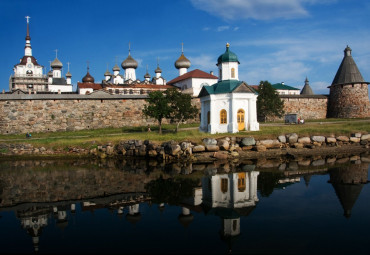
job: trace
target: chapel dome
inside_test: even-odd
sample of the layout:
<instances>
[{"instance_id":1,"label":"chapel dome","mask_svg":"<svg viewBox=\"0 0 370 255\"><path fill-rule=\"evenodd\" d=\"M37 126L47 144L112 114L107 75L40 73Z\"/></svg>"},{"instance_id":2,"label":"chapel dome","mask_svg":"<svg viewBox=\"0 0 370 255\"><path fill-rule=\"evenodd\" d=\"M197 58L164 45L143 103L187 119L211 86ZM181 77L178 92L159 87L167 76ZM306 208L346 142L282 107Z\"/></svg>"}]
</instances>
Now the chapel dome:
<instances>
[{"instance_id":1,"label":"chapel dome","mask_svg":"<svg viewBox=\"0 0 370 255\"><path fill-rule=\"evenodd\" d=\"M109 72L108 68L104 74L104 76L111 76L113 75ZM114 68L113 67L113 69L114 69Z\"/></svg>"},{"instance_id":2,"label":"chapel dome","mask_svg":"<svg viewBox=\"0 0 370 255\"><path fill-rule=\"evenodd\" d=\"M185 57L183 53L182 53L180 57L176 60L175 65L175 66L177 69L184 68L189 68L191 66L191 62Z\"/></svg>"},{"instance_id":3,"label":"chapel dome","mask_svg":"<svg viewBox=\"0 0 370 255\"><path fill-rule=\"evenodd\" d=\"M219 57L217 61L217 65L226 62L237 62L239 63L237 56L237 55L229 50L230 45L228 42L226 45L226 52L219 56Z\"/></svg>"},{"instance_id":4,"label":"chapel dome","mask_svg":"<svg viewBox=\"0 0 370 255\"><path fill-rule=\"evenodd\" d=\"M155 73L162 73L162 71L160 67L159 68L159 64L155 70Z\"/></svg>"},{"instance_id":5,"label":"chapel dome","mask_svg":"<svg viewBox=\"0 0 370 255\"><path fill-rule=\"evenodd\" d=\"M144 78L149 78L150 80L151 77L149 73L147 72L144 76Z\"/></svg>"},{"instance_id":6,"label":"chapel dome","mask_svg":"<svg viewBox=\"0 0 370 255\"><path fill-rule=\"evenodd\" d=\"M87 74L83 77L82 82L85 83L94 83L95 80L94 79L90 74L88 71Z\"/></svg>"},{"instance_id":7,"label":"chapel dome","mask_svg":"<svg viewBox=\"0 0 370 255\"><path fill-rule=\"evenodd\" d=\"M121 65L123 69L132 68L136 69L138 66L138 62L134 59L131 57L130 52L128 56L124 61L123 61Z\"/></svg>"},{"instance_id":8,"label":"chapel dome","mask_svg":"<svg viewBox=\"0 0 370 255\"><path fill-rule=\"evenodd\" d=\"M56 58L52 61L51 66L53 68L62 68L63 66L64 65L60 62L58 58Z\"/></svg>"},{"instance_id":9,"label":"chapel dome","mask_svg":"<svg viewBox=\"0 0 370 255\"><path fill-rule=\"evenodd\" d=\"M111 69L114 71L120 71L120 69L118 65L116 63L115 66Z\"/></svg>"},{"instance_id":10,"label":"chapel dome","mask_svg":"<svg viewBox=\"0 0 370 255\"><path fill-rule=\"evenodd\" d=\"M67 79L68 78L72 77L72 74L68 71L66 74Z\"/></svg>"}]
</instances>

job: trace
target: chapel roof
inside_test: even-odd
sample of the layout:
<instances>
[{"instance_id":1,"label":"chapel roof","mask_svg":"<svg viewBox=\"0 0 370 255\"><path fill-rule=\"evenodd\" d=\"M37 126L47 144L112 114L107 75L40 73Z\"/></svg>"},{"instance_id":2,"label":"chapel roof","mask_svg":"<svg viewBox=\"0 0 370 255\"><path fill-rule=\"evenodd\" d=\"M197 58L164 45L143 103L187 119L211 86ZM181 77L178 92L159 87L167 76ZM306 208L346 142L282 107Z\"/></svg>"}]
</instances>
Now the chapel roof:
<instances>
[{"instance_id":1,"label":"chapel roof","mask_svg":"<svg viewBox=\"0 0 370 255\"><path fill-rule=\"evenodd\" d=\"M233 93L234 92L243 85L243 88L236 92L248 93L252 93L257 94L257 92L250 86L244 82L243 81L231 80L223 80L211 86L203 86L201 92L199 93L199 97L201 97L213 94Z\"/></svg>"},{"instance_id":2,"label":"chapel roof","mask_svg":"<svg viewBox=\"0 0 370 255\"><path fill-rule=\"evenodd\" d=\"M336 74L331 85L342 85L346 84L363 83L367 83L369 82L365 82L351 54L352 49L348 46L347 46L344 51L344 56Z\"/></svg>"},{"instance_id":3,"label":"chapel roof","mask_svg":"<svg viewBox=\"0 0 370 255\"><path fill-rule=\"evenodd\" d=\"M300 90L300 89L287 85L286 85L283 83L275 83L277 84L273 84L272 87L277 90Z\"/></svg>"},{"instance_id":4,"label":"chapel roof","mask_svg":"<svg viewBox=\"0 0 370 255\"><path fill-rule=\"evenodd\" d=\"M62 68L63 66L63 65L59 59L57 58L56 58L52 61L51 66L53 68Z\"/></svg>"},{"instance_id":5,"label":"chapel roof","mask_svg":"<svg viewBox=\"0 0 370 255\"><path fill-rule=\"evenodd\" d=\"M226 45L226 52L219 56L219 57L217 61L217 65L226 62L238 62L240 65L240 62L238 60L237 55L229 50L230 45L228 42Z\"/></svg>"},{"instance_id":6,"label":"chapel roof","mask_svg":"<svg viewBox=\"0 0 370 255\"><path fill-rule=\"evenodd\" d=\"M179 76L168 82L166 83L169 84L173 84L186 79L191 78L196 78L213 79L218 79L218 77L203 71L199 70L200 69L196 69Z\"/></svg>"},{"instance_id":7,"label":"chapel roof","mask_svg":"<svg viewBox=\"0 0 370 255\"><path fill-rule=\"evenodd\" d=\"M23 56L21 60L20 59L20 63L19 63L14 66L22 65L26 65L27 63L27 59L30 58L32 64L34 64L36 66L40 66L37 62L36 58L32 56Z\"/></svg>"}]
</instances>

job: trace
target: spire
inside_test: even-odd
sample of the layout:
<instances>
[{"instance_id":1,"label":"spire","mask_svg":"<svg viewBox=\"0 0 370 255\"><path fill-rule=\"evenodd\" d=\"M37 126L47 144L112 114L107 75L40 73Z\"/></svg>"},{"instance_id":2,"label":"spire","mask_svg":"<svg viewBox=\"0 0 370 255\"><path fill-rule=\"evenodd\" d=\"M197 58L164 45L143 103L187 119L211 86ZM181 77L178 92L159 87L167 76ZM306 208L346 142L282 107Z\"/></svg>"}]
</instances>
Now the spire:
<instances>
[{"instance_id":1,"label":"spire","mask_svg":"<svg viewBox=\"0 0 370 255\"><path fill-rule=\"evenodd\" d=\"M72 76L69 70L70 62L67 62L68 70L66 76L68 78L72 77Z\"/></svg>"},{"instance_id":2,"label":"spire","mask_svg":"<svg viewBox=\"0 0 370 255\"><path fill-rule=\"evenodd\" d=\"M25 50L25 56L32 56L32 52L31 43L30 44L31 39L29 29L29 21L30 17L28 16L25 17L27 21L27 31L25 41L26 39Z\"/></svg>"},{"instance_id":3,"label":"spire","mask_svg":"<svg viewBox=\"0 0 370 255\"><path fill-rule=\"evenodd\" d=\"M347 46L344 50L344 56L332 83L332 87L334 85L341 85L359 83L366 83L363 78L351 54L352 49L347 45Z\"/></svg>"},{"instance_id":4,"label":"spire","mask_svg":"<svg viewBox=\"0 0 370 255\"><path fill-rule=\"evenodd\" d=\"M309 84L308 78L306 76L305 83L305 84L303 88L302 89L300 94L303 95L314 95L313 91Z\"/></svg>"}]
</instances>

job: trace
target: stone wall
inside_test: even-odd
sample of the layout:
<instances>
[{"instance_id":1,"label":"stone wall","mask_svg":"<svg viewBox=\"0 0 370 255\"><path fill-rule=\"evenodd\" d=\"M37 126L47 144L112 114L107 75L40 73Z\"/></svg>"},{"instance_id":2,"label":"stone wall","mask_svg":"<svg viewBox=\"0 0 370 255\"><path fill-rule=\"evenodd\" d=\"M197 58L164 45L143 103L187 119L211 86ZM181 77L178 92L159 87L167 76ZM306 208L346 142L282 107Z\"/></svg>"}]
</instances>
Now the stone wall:
<instances>
[{"instance_id":1,"label":"stone wall","mask_svg":"<svg viewBox=\"0 0 370 255\"><path fill-rule=\"evenodd\" d=\"M24 95L21 97L10 98L11 94L0 97L0 129L2 134L37 132L71 131L75 130L94 129L110 127L118 128L125 126L143 126L156 123L155 119L147 119L142 115L142 110L146 102L145 100L146 96L113 96L107 97L104 95L97 96L75 95L52 95L47 97L44 95ZM199 106L199 99L194 99L194 104ZM169 123L165 119L164 123Z\"/></svg>"},{"instance_id":2,"label":"stone wall","mask_svg":"<svg viewBox=\"0 0 370 255\"><path fill-rule=\"evenodd\" d=\"M280 97L284 103L284 109L285 113L297 113L299 118L308 119L325 119L327 114L328 97L323 95L302 96L302 95L297 96L289 95L281 95Z\"/></svg>"},{"instance_id":3,"label":"stone wall","mask_svg":"<svg viewBox=\"0 0 370 255\"><path fill-rule=\"evenodd\" d=\"M330 95L328 111L328 117L341 118L361 118L370 117L370 104L368 94L368 84L362 83L363 84L358 84L338 85L330 87Z\"/></svg>"}]
</instances>

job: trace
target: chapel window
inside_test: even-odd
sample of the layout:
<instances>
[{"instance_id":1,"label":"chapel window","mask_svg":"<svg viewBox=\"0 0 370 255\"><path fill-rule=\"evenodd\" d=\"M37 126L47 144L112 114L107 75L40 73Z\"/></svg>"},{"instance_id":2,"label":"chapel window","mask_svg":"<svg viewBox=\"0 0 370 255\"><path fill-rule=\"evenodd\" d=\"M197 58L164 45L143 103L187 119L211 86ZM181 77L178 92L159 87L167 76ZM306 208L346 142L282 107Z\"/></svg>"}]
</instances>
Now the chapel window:
<instances>
[{"instance_id":1,"label":"chapel window","mask_svg":"<svg viewBox=\"0 0 370 255\"><path fill-rule=\"evenodd\" d=\"M227 124L227 113L225 109L222 109L220 112L220 124Z\"/></svg>"},{"instance_id":2,"label":"chapel window","mask_svg":"<svg viewBox=\"0 0 370 255\"><path fill-rule=\"evenodd\" d=\"M228 179L226 178L222 178L221 181L221 190L224 194L225 193L228 191Z\"/></svg>"},{"instance_id":3,"label":"chapel window","mask_svg":"<svg viewBox=\"0 0 370 255\"><path fill-rule=\"evenodd\" d=\"M231 78L235 78L235 68L231 68Z\"/></svg>"}]
</instances>

